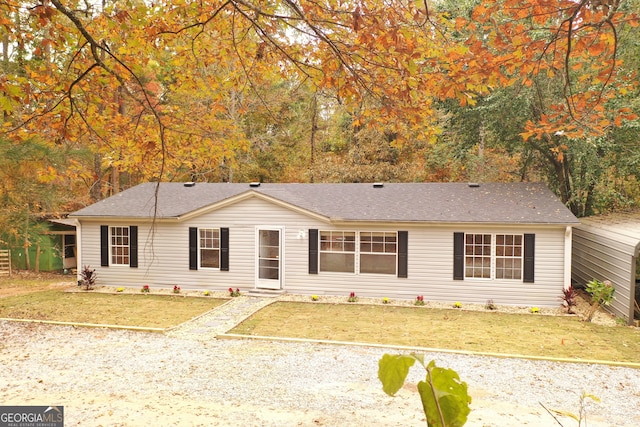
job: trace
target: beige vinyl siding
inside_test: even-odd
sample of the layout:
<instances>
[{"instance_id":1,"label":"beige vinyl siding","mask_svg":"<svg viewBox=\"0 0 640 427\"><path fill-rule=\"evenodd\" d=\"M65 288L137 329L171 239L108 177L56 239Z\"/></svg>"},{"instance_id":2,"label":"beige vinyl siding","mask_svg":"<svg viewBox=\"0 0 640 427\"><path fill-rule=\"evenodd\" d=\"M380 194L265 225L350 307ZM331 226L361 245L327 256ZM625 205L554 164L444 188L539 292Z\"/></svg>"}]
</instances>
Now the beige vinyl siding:
<instances>
[{"instance_id":1,"label":"beige vinyl siding","mask_svg":"<svg viewBox=\"0 0 640 427\"><path fill-rule=\"evenodd\" d=\"M99 284L118 286L140 286L147 284L152 287L165 287L177 284L186 289L224 290L231 287L247 290L253 288L255 280L255 245L256 227L261 226L269 227L284 226L284 259L286 272L306 271L308 239L297 239L299 230L307 230L318 224L309 217L257 198L252 198L182 222L158 220L153 234L148 224L110 220L82 220L81 244L83 255L82 263L97 269ZM189 270L189 227L208 228L229 227L229 272L210 269ZM120 266L100 267L100 225L138 225L139 265L137 269Z\"/></svg>"},{"instance_id":2,"label":"beige vinyl siding","mask_svg":"<svg viewBox=\"0 0 640 427\"><path fill-rule=\"evenodd\" d=\"M614 300L608 310L630 322L633 318L634 312L636 261L635 255L639 241L634 238L610 231L586 225L580 225L574 229L572 256L572 278L578 287L582 287L588 282L594 279L611 281L615 289Z\"/></svg>"},{"instance_id":3,"label":"beige vinyl siding","mask_svg":"<svg viewBox=\"0 0 640 427\"><path fill-rule=\"evenodd\" d=\"M149 224L82 219L82 263L97 269L99 284L118 286L135 286L168 287L178 283L183 289L222 290L232 287L247 291L255 286L255 239L257 226L284 227L283 287L288 293L348 296L351 291L360 296L414 299L418 295L424 295L425 300L485 303L489 299L493 299L495 303L532 306L559 306L564 280L564 226L515 227L459 226L400 224L375 224L333 225L298 211L255 197L180 222L159 220L152 234ZM308 274L308 229L356 231L408 231L408 278L398 278L394 275L320 272L316 274ZM453 232L525 234L533 232L536 236L535 259L535 283L524 283L520 280L453 280ZM189 250L188 227L209 228L229 227L229 271L204 269L189 270ZM120 267L100 267L100 224L109 225L138 225L139 268ZM298 238L301 230L305 232L303 238Z\"/></svg>"},{"instance_id":4,"label":"beige vinyl siding","mask_svg":"<svg viewBox=\"0 0 640 427\"><path fill-rule=\"evenodd\" d=\"M517 228L509 227L448 227L438 226L408 227L404 224L392 226L368 226L329 228L325 226L323 230L331 229L363 231L408 230L408 279L385 275L333 273L324 272L314 275L303 274L293 277L288 269L287 291L295 293L311 294L348 295L351 291L361 296L412 299L421 294L427 300L437 301L486 303L487 299L493 299L495 303L500 304L552 307L559 305L564 282L564 227ZM487 280L477 279L453 280L453 235L456 231L474 233L498 233L517 234L534 233L536 237L535 260L535 283L524 283L520 280Z\"/></svg>"}]
</instances>

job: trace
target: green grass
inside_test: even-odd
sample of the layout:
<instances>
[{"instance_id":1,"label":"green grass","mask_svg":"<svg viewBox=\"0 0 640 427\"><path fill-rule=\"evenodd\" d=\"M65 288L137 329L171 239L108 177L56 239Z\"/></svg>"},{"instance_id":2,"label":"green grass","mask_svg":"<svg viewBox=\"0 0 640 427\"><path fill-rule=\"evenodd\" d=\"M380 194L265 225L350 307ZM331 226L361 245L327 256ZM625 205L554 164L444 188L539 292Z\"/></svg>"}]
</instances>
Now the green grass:
<instances>
[{"instance_id":1,"label":"green grass","mask_svg":"<svg viewBox=\"0 0 640 427\"><path fill-rule=\"evenodd\" d=\"M58 290L42 290L31 293L0 298L0 317L9 318L42 320L146 327L163 328L175 326L214 308L224 303L225 299L183 297L183 296L166 296L143 294L138 295L126 294L113 294L82 292L65 292Z\"/></svg>"},{"instance_id":2,"label":"green grass","mask_svg":"<svg viewBox=\"0 0 640 427\"><path fill-rule=\"evenodd\" d=\"M331 304L276 302L258 312L229 332L239 334L413 346L454 350L562 358L640 363L640 329L620 326L612 327L582 322L577 317L524 314L384 305ZM66 292L60 285L67 277L0 278L0 317L164 328L175 326L224 303L224 299L186 297L182 295L128 294L109 294L93 292Z\"/></svg>"},{"instance_id":3,"label":"green grass","mask_svg":"<svg viewBox=\"0 0 640 427\"><path fill-rule=\"evenodd\" d=\"M378 305L320 304L285 302L276 302L263 309L229 332L238 334L373 343L469 351L590 360L602 360L640 363L640 329L627 327L612 327L582 322L576 317L547 316L527 314L512 314L496 312L469 311Z\"/></svg>"}]
</instances>

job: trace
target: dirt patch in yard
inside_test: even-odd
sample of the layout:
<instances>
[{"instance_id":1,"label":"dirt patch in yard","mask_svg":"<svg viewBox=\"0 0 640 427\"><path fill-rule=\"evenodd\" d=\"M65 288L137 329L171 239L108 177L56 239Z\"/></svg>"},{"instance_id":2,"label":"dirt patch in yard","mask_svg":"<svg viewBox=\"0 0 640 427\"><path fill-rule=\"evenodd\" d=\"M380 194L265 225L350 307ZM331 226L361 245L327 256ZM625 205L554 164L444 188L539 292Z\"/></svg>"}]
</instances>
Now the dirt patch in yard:
<instances>
[{"instance_id":1,"label":"dirt patch in yard","mask_svg":"<svg viewBox=\"0 0 640 427\"><path fill-rule=\"evenodd\" d=\"M0 298L23 295L31 293L52 290L60 290L77 287L77 283L74 275L64 275L56 273L51 273L47 272L37 273L26 271L14 271L11 276L0 279Z\"/></svg>"}]
</instances>

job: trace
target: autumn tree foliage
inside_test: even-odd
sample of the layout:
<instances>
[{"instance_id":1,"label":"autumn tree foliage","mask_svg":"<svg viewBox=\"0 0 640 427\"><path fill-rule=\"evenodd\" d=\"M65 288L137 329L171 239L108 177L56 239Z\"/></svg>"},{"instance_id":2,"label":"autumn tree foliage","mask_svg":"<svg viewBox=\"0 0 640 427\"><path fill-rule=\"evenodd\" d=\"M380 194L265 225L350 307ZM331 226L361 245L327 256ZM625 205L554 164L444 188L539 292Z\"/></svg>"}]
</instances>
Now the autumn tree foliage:
<instances>
[{"instance_id":1,"label":"autumn tree foliage","mask_svg":"<svg viewBox=\"0 0 640 427\"><path fill-rule=\"evenodd\" d=\"M499 89L520 87L532 93L531 114L518 133L521 139L536 147L562 175L566 153L575 140L598 136L637 118L630 106L612 103L622 93L636 94L636 75L622 72L619 35L624 28L637 26L638 20L626 0L493 0L468 4L468 13L457 13L444 2L359 0L279 0L268 2L241 0L216 0L205 2L186 0L81 2L77 0L41 0L0 3L3 62L0 90L3 137L17 145L35 137L54 148L93 150L94 158L82 171L61 169L56 173L77 175L96 198L118 190L124 173L132 183L141 180L227 180L252 174L275 180L340 180L360 162L360 174L345 179L358 180L379 172L371 159L383 158L389 169L381 178L401 180L448 176L423 169L430 162L425 158L443 131L442 101L453 102L462 108L471 107ZM340 116L350 128L339 143L330 142L340 129L334 123ZM242 162L250 159L253 167L241 169ZM332 165L336 171L329 173L320 165ZM289 160L299 167L281 166ZM335 155L342 144L344 156Z\"/></svg>"}]
</instances>

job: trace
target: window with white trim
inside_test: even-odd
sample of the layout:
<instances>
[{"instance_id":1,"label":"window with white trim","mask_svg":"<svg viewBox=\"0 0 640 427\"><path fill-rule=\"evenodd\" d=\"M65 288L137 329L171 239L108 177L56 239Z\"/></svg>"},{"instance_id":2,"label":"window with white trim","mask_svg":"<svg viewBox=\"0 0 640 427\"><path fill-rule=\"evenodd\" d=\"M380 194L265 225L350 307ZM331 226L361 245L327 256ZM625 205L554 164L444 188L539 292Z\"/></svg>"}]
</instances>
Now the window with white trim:
<instances>
[{"instance_id":1,"label":"window with white trim","mask_svg":"<svg viewBox=\"0 0 640 427\"><path fill-rule=\"evenodd\" d=\"M360 273L388 274L396 275L397 259L397 232L360 232Z\"/></svg>"},{"instance_id":2,"label":"window with white trim","mask_svg":"<svg viewBox=\"0 0 640 427\"><path fill-rule=\"evenodd\" d=\"M521 280L523 268L523 235L501 234L465 234L465 278L506 279Z\"/></svg>"},{"instance_id":3,"label":"window with white trim","mask_svg":"<svg viewBox=\"0 0 640 427\"><path fill-rule=\"evenodd\" d=\"M346 272L355 273L356 232L346 231L320 231L320 240L319 238L320 247L319 251L320 255L320 271L331 272Z\"/></svg>"},{"instance_id":4,"label":"window with white trim","mask_svg":"<svg viewBox=\"0 0 640 427\"><path fill-rule=\"evenodd\" d=\"M199 260L199 264L200 268L220 268L220 229L204 228L199 228L199 251L200 255Z\"/></svg>"},{"instance_id":5,"label":"window with white trim","mask_svg":"<svg viewBox=\"0 0 640 427\"><path fill-rule=\"evenodd\" d=\"M523 253L523 235L511 235L497 234L495 240L495 261L496 265L495 272L495 278L500 279L514 279L518 280L522 279Z\"/></svg>"},{"instance_id":6,"label":"window with white trim","mask_svg":"<svg viewBox=\"0 0 640 427\"><path fill-rule=\"evenodd\" d=\"M111 234L111 243L110 247L111 257L111 265L129 265L129 254L130 242L129 227L110 226Z\"/></svg>"}]
</instances>

